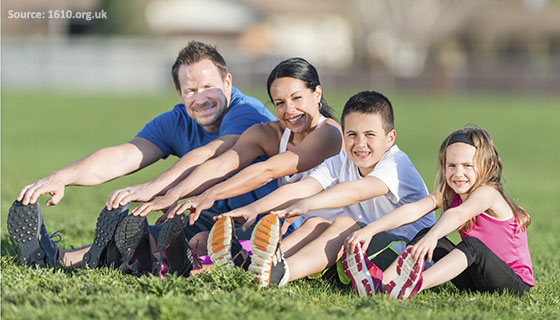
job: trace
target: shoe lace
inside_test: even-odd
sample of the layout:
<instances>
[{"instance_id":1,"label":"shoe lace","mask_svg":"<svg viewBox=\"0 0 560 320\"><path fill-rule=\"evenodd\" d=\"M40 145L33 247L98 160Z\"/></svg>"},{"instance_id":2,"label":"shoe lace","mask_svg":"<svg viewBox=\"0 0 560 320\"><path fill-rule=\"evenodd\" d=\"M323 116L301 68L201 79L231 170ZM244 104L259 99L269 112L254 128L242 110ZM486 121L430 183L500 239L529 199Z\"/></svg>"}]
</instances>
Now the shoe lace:
<instances>
[{"instance_id":1,"label":"shoe lace","mask_svg":"<svg viewBox=\"0 0 560 320\"><path fill-rule=\"evenodd\" d=\"M62 237L59 232L61 230L56 230L58 231L53 232L49 237L55 244L61 241ZM53 240L53 238L55 238L58 237L57 240Z\"/></svg>"}]
</instances>

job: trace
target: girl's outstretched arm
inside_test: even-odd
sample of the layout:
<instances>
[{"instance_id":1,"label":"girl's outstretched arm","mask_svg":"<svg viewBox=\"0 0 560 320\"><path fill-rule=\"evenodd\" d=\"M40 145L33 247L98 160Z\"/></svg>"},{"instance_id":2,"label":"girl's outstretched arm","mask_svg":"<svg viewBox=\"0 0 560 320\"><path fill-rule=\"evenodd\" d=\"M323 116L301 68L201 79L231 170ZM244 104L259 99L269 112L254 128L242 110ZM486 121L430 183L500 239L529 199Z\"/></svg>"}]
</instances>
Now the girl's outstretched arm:
<instances>
[{"instance_id":1,"label":"girl's outstretched arm","mask_svg":"<svg viewBox=\"0 0 560 320\"><path fill-rule=\"evenodd\" d=\"M428 262L432 260L433 252L439 239L456 230L469 220L481 213L493 208L497 201L501 196L498 191L491 187L487 186L482 186L473 191L469 197L459 206L449 209L443 213L440 218L432 228L412 249L412 254L416 261L421 261L427 255Z\"/></svg>"},{"instance_id":2,"label":"girl's outstretched arm","mask_svg":"<svg viewBox=\"0 0 560 320\"><path fill-rule=\"evenodd\" d=\"M437 208L437 203L436 196L432 194L424 198L415 202L404 205L398 208L378 219L372 222L365 227L352 233L345 241L345 247L350 252L354 252L355 245L360 245L364 252L368 247L372 237L381 232L389 230L414 222Z\"/></svg>"}]
</instances>

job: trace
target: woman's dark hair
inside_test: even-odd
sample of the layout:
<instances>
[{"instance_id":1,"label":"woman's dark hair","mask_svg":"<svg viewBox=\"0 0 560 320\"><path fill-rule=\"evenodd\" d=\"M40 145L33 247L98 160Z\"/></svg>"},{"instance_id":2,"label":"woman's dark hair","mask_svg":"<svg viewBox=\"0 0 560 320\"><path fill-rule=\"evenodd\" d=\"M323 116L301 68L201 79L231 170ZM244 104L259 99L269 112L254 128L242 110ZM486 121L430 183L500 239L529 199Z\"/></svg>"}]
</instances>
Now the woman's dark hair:
<instances>
[{"instance_id":1,"label":"woman's dark hair","mask_svg":"<svg viewBox=\"0 0 560 320\"><path fill-rule=\"evenodd\" d=\"M278 78L287 77L302 80L308 89L315 91L316 87L320 84L318 73L314 66L304 59L296 57L285 60L279 63L271 72L267 81L267 88L268 94L271 100L270 89L272 82ZM323 96L321 96L319 110L322 115L328 118L333 118L331 109L325 100Z\"/></svg>"}]
</instances>

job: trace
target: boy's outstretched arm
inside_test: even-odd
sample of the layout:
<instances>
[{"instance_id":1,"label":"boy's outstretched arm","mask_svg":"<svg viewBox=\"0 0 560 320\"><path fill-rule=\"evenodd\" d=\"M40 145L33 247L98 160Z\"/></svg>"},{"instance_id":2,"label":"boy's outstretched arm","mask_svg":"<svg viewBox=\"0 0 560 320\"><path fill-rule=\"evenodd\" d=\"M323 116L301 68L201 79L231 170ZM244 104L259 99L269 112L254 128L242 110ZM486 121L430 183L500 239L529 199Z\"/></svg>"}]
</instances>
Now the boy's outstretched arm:
<instances>
[{"instance_id":1,"label":"boy's outstretched arm","mask_svg":"<svg viewBox=\"0 0 560 320\"><path fill-rule=\"evenodd\" d=\"M414 222L433 210L437 208L437 201L435 195L432 194L418 201L404 205L398 208L378 219L372 222L365 227L352 233L345 241L345 247L349 252L353 252L356 245L360 245L364 252L368 247L372 237L381 232L389 230Z\"/></svg>"},{"instance_id":2,"label":"boy's outstretched arm","mask_svg":"<svg viewBox=\"0 0 560 320\"><path fill-rule=\"evenodd\" d=\"M245 230L248 229L254 222L258 214L264 213L277 208L285 207L299 200L321 192L323 189L320 183L315 178L307 178L298 182L285 185L277 189L268 195L246 206L223 214L215 217L216 220L223 216L228 216L234 218L240 218L246 220L246 222L241 229Z\"/></svg>"}]
</instances>

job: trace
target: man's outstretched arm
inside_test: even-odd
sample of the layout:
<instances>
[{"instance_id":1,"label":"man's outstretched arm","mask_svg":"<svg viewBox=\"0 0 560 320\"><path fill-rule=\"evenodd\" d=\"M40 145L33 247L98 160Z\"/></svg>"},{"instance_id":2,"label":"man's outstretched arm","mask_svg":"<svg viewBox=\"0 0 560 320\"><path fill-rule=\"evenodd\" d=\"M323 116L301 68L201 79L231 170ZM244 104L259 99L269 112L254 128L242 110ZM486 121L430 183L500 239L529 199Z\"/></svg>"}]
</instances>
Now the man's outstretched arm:
<instances>
[{"instance_id":1,"label":"man's outstretched arm","mask_svg":"<svg viewBox=\"0 0 560 320\"><path fill-rule=\"evenodd\" d=\"M26 186L22 189L17 198L20 201L25 205L36 202L39 197L44 194L50 194L51 198L46 202L46 206L55 205L64 197L64 188L71 185L88 186L100 184L143 168L162 158L163 154L159 148L149 141L140 137L136 137L128 142L123 144L100 149L85 157L59 170L54 171L49 175Z\"/></svg>"}]
</instances>

